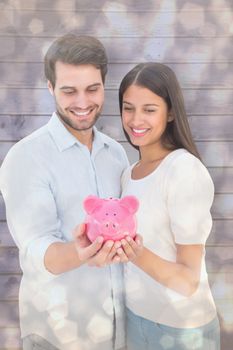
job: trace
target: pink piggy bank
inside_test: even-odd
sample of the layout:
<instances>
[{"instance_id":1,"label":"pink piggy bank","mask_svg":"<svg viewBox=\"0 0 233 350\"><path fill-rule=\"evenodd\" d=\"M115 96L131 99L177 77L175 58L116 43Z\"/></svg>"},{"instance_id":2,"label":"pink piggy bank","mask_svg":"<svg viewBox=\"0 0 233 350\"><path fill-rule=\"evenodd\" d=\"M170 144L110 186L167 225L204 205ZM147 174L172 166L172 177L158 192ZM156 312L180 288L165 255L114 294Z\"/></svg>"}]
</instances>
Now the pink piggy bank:
<instances>
[{"instance_id":1,"label":"pink piggy bank","mask_svg":"<svg viewBox=\"0 0 233 350\"><path fill-rule=\"evenodd\" d=\"M139 206L139 203L136 197L132 196L126 196L120 199L115 198L103 199L96 196L90 195L84 200L83 205L85 210L87 214L85 222L87 235L91 242L95 240L97 236L103 236L104 241L109 240L115 241L120 240L127 235L129 235L134 238L136 234L136 221L135 214Z\"/></svg>"}]
</instances>

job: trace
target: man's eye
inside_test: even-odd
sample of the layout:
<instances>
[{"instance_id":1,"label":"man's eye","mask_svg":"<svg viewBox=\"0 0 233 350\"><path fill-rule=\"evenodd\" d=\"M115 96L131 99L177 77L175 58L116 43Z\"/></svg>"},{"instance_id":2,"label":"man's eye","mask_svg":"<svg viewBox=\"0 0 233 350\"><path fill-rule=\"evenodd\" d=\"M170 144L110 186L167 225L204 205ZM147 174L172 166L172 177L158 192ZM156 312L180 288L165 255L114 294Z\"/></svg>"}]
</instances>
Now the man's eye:
<instances>
[{"instance_id":1,"label":"man's eye","mask_svg":"<svg viewBox=\"0 0 233 350\"><path fill-rule=\"evenodd\" d=\"M69 95L74 94L74 91L64 91L64 94Z\"/></svg>"},{"instance_id":2,"label":"man's eye","mask_svg":"<svg viewBox=\"0 0 233 350\"><path fill-rule=\"evenodd\" d=\"M96 92L98 89L98 87L92 87L94 88L89 88L89 90L87 91L92 92Z\"/></svg>"}]
</instances>

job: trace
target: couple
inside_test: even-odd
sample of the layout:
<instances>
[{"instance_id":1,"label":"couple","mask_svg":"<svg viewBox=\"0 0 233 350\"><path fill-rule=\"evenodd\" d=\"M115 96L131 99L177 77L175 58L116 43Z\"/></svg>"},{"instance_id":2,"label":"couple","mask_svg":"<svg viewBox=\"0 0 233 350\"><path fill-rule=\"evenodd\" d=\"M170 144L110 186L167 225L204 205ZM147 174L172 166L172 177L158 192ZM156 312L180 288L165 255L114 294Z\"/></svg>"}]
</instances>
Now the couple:
<instances>
[{"instance_id":1,"label":"couple","mask_svg":"<svg viewBox=\"0 0 233 350\"><path fill-rule=\"evenodd\" d=\"M4 198L9 229L19 250L20 265L23 272L19 295L20 321L24 350L38 349L49 350L102 350L125 349L125 330L128 350L173 350L204 349L219 350L219 326L215 307L208 283L204 260L206 240L210 232L212 222L210 212L214 194L213 184L207 171L201 162L189 129L181 90L174 73L169 67L159 63L142 63L133 68L122 80L119 91L119 101L123 127L128 139L140 152L140 161L129 167L126 154L118 143L97 130L94 125L101 112L104 99L104 83L107 70L107 59L104 47L96 38L68 34L56 40L49 49L45 57L45 75L48 81L48 88L54 99L57 109L47 124L19 142L10 150L3 163L0 173L0 188ZM104 241L100 236L91 244L85 234L83 200L90 193L103 198L136 195L141 203L137 217L139 235L134 239L125 239L120 242ZM126 306L126 325L125 320L125 302Z\"/></svg>"}]
</instances>

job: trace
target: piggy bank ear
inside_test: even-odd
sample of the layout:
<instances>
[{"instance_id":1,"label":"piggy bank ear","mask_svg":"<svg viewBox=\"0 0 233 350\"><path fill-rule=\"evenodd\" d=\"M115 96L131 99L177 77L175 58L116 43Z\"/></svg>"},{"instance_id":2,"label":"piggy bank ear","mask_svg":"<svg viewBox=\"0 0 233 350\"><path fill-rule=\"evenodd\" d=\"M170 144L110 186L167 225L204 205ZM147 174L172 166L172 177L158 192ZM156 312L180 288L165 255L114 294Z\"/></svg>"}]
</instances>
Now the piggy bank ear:
<instances>
[{"instance_id":1,"label":"piggy bank ear","mask_svg":"<svg viewBox=\"0 0 233 350\"><path fill-rule=\"evenodd\" d=\"M96 196L92 195L91 195L87 197L86 197L83 203L83 206L86 212L89 214L93 213L93 212L97 207L101 207L103 201L104 200Z\"/></svg>"},{"instance_id":2,"label":"piggy bank ear","mask_svg":"<svg viewBox=\"0 0 233 350\"><path fill-rule=\"evenodd\" d=\"M120 201L120 204L127 208L131 214L133 214L137 211L139 206L139 202L137 198L134 196L127 196L123 197Z\"/></svg>"}]
</instances>

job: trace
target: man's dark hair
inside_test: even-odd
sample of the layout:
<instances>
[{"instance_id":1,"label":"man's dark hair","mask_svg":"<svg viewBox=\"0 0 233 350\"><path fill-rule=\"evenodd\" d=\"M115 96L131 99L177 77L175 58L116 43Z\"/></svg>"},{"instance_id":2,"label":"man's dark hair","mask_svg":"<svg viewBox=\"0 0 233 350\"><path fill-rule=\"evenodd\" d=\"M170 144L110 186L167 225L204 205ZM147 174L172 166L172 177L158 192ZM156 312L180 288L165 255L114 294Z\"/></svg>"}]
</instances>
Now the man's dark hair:
<instances>
[{"instance_id":1,"label":"man's dark hair","mask_svg":"<svg viewBox=\"0 0 233 350\"><path fill-rule=\"evenodd\" d=\"M97 38L89 36L78 36L74 34L67 34L54 41L48 50L45 56L44 61L44 70L46 78L49 80L54 89L56 80L56 74L55 65L57 61L65 63L74 65L89 64L93 65L101 71L101 75L103 83L105 82L105 78L107 71L107 66L108 62L106 53L105 49L103 45Z\"/></svg>"}]
</instances>

